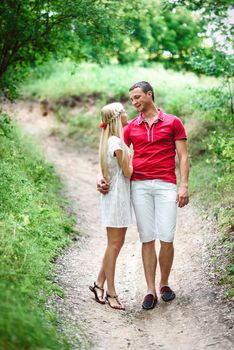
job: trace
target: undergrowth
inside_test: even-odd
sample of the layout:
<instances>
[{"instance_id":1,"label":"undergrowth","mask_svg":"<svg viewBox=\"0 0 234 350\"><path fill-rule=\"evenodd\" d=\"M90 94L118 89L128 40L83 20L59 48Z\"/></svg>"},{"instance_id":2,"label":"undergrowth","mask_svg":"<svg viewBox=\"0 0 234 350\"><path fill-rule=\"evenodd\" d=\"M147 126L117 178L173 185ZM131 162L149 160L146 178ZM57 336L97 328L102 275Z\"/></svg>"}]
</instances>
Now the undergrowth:
<instances>
[{"instance_id":1,"label":"undergrowth","mask_svg":"<svg viewBox=\"0 0 234 350\"><path fill-rule=\"evenodd\" d=\"M55 350L70 349L68 341L60 334L55 313L45 306L48 299L57 294L62 295L62 290L53 282L54 268L53 261L65 246L71 241L69 237L74 225L74 220L66 212L68 202L60 196L61 184L51 165L45 163L31 142L22 136L6 114L0 113L0 155L1 159L0 176L0 237L1 241L0 254L0 348L8 350L39 349L51 349Z\"/></svg>"}]
</instances>

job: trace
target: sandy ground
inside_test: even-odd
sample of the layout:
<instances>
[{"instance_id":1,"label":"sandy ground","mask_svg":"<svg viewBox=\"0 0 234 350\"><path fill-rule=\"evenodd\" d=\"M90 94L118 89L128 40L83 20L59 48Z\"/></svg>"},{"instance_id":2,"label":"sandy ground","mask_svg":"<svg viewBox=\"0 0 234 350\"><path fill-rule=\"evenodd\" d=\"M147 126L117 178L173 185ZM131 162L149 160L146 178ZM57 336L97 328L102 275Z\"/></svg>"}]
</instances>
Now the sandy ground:
<instances>
[{"instance_id":1,"label":"sandy ground","mask_svg":"<svg viewBox=\"0 0 234 350\"><path fill-rule=\"evenodd\" d=\"M114 311L107 305L101 305L95 302L91 293L88 288L96 278L106 243L106 239L104 229L100 227L99 196L95 186L96 176L98 171L97 156L89 152L80 150L70 142L63 142L56 134L55 129L61 129L50 112L47 117L43 117L38 104L29 104L22 101L8 107L26 133L30 134L39 145L48 161L54 164L57 171L64 183L67 194L72 203L72 209L76 214L78 227L82 235L58 258L57 264L58 270L56 281L63 287L66 297L57 299L55 303L60 316L61 328L70 338L73 343L73 349L109 349L114 350L123 349L201 350L209 349L226 350L234 348L232 327L233 323L233 310L230 303L224 302L220 295L220 290L212 286L207 273L207 244L211 241L214 234L212 223L201 218L191 204L184 208L178 210L178 220L175 247L175 258L170 283L177 295L176 299L170 303L164 303L161 299L154 310L146 311L141 308L142 299L146 291L141 258L141 246L139 242L136 227L132 226L127 232L126 243L121 252L117 265L117 274L116 279L119 296L126 306L126 311ZM157 277L157 284L159 280L159 271Z\"/></svg>"}]
</instances>

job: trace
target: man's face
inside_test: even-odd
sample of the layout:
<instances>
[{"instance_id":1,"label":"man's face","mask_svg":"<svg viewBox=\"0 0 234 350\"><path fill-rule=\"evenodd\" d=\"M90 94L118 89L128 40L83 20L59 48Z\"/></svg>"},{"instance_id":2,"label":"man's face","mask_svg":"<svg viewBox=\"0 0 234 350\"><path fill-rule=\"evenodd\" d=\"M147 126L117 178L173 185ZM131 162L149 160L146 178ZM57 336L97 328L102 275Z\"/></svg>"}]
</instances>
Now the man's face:
<instances>
[{"instance_id":1,"label":"man's face","mask_svg":"<svg viewBox=\"0 0 234 350\"><path fill-rule=\"evenodd\" d=\"M153 101L152 98L152 92L150 91L149 90L146 94L140 87L136 88L131 91L130 92L130 98L134 107L140 112L144 112L147 111L150 106L152 106Z\"/></svg>"}]
</instances>

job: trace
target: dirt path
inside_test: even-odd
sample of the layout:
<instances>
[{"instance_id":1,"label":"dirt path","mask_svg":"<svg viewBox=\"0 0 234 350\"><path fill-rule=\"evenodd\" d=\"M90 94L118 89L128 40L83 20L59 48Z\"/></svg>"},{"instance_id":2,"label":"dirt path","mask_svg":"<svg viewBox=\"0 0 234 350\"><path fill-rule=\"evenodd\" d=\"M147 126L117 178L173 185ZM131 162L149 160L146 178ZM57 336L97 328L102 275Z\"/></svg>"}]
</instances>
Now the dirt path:
<instances>
[{"instance_id":1,"label":"dirt path","mask_svg":"<svg viewBox=\"0 0 234 350\"><path fill-rule=\"evenodd\" d=\"M48 161L53 163L65 184L68 195L72 200L73 209L77 214L78 226L83 235L58 259L58 281L65 291L65 298L56 300L61 317L61 328L73 339L75 344L80 340L80 345L74 345L74 349L128 349L199 350L208 349L227 350L233 348L233 339L231 335L231 310L228 310L229 305L221 302L218 292L213 290L204 272L207 254L205 248L205 244L213 234L211 224L201 220L191 205L178 211L178 225L175 246L175 256L174 265L171 275L171 285L177 293L177 298L171 303L167 304L160 300L156 308L150 311L141 310L141 304L145 291L145 284L140 254L141 248L135 226L129 229L125 245L118 260L117 271L117 288L121 300L125 303L127 310L119 312L111 309L106 305L98 305L93 298L87 287L95 280L105 246L105 234L99 223L99 197L95 187L95 180L98 169L96 155L83 153L71 144L65 143L54 136L52 131L57 125L52 115L42 117L38 105L29 105L25 103L18 103L10 107L17 119L25 131L31 135L40 145Z\"/></svg>"}]
</instances>

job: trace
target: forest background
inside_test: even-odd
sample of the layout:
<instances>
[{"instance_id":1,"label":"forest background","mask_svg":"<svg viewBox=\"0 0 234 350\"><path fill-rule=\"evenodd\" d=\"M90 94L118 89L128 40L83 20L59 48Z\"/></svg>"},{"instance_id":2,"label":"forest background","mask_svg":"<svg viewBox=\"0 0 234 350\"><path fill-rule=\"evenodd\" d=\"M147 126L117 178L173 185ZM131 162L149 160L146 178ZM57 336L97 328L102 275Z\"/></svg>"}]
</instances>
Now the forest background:
<instances>
[{"instance_id":1,"label":"forest background","mask_svg":"<svg viewBox=\"0 0 234 350\"><path fill-rule=\"evenodd\" d=\"M216 1L202 0L139 0L134 2L109 0L55 0L51 1L37 0L3 0L0 4L0 93L2 101L20 99L40 101L54 110L57 118L68 126L68 137L73 137L81 147L96 147L98 140L99 111L102 104L118 99L124 103L131 117L135 115L128 101L128 87L140 77L150 81L155 88L157 103L170 113L177 115L184 121L189 132L189 146L191 169L191 179L190 190L194 201L202 215L214 220L219 232L218 240L211 242L211 263L216 283L225 285L227 298L234 298L233 225L233 191L234 155L233 116L234 112L233 91L233 1L227 0ZM70 241L74 230L74 219L67 215L66 201L60 194L61 184L55 174L52 166L45 164L43 158L35 149L30 140L26 141L7 114L2 111L0 116L1 184L0 188L1 202L0 207L1 263L0 301L1 305L0 328L0 343L4 349L24 349L38 346L53 349L70 348L66 339L58 335L55 315L44 307L49 295L63 292L52 282L53 270L51 262ZM84 108L77 113L72 113L72 107L89 104L92 113Z\"/></svg>"}]
</instances>

